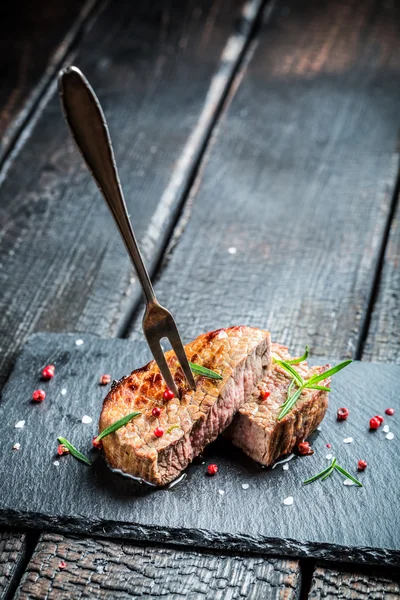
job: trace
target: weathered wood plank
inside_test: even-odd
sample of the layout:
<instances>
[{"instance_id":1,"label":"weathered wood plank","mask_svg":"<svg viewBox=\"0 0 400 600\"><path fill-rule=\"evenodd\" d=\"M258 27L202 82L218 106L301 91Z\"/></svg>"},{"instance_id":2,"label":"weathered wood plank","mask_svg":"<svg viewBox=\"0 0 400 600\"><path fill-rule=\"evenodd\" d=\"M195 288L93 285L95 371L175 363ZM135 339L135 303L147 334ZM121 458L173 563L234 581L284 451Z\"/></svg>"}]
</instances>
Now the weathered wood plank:
<instances>
[{"instance_id":1,"label":"weathered wood plank","mask_svg":"<svg viewBox=\"0 0 400 600\"><path fill-rule=\"evenodd\" d=\"M155 2L122 0L110 4L101 14L70 59L80 66L95 87L107 115L122 179L135 228L151 267L155 264L213 122L215 114L246 43L260 4L260 0L251 0L241 19L242 0L217 0L211 4L206 0L159 0ZM0 388L6 378L15 355L29 333L35 330L84 331L113 336L120 329L138 294L131 268L107 210L71 141L63 120L53 84L0 175L1 216L0 235L0 315ZM10 545L18 542L19 536L9 539ZM55 9L46 16L50 21Z\"/></svg>"},{"instance_id":2,"label":"weathered wood plank","mask_svg":"<svg viewBox=\"0 0 400 600\"><path fill-rule=\"evenodd\" d=\"M19 571L19 568L26 552L26 536L22 533L11 534L10 532L0 531L0 596L8 594L12 586Z\"/></svg>"},{"instance_id":3,"label":"weathered wood plank","mask_svg":"<svg viewBox=\"0 0 400 600\"><path fill-rule=\"evenodd\" d=\"M308 598L311 600L318 600L322 598L341 600L371 599L388 600L395 600L400 598L400 589L399 582L393 579L393 574L386 576L381 573L368 574L361 572L356 573L321 567L317 567L314 572L311 588Z\"/></svg>"},{"instance_id":4,"label":"weathered wood plank","mask_svg":"<svg viewBox=\"0 0 400 600\"><path fill-rule=\"evenodd\" d=\"M299 566L296 561L237 556L226 556L208 553L184 552L176 549L134 546L128 543L110 542L94 539L87 540L44 533L37 547L15 597L19 599L48 599L67 600L72 597L76 600L92 597L103 599L117 597L121 599L146 598L164 598L168 600L188 598L217 600L226 598L255 600L261 598L276 599L284 597L288 600L298 597L300 582ZM64 570L59 567L62 560L67 564Z\"/></svg>"},{"instance_id":5,"label":"weathered wood plank","mask_svg":"<svg viewBox=\"0 0 400 600\"><path fill-rule=\"evenodd\" d=\"M23 0L7 4L7 8L3 10L0 25L0 71L1 75L0 96L0 162L14 141L16 134L26 118L73 41L80 27L95 3L91 0L70 0L66 2L43 2L43 0Z\"/></svg>"},{"instance_id":6,"label":"weathered wood plank","mask_svg":"<svg viewBox=\"0 0 400 600\"><path fill-rule=\"evenodd\" d=\"M179 241L166 260L157 285L159 299L171 308L187 340L205 330L241 323L270 328L274 338L288 344L295 353L309 343L314 356L344 357L354 355L361 336L371 294L374 272L394 190L398 163L397 132L400 89L395 82L400 70L400 51L394 28L400 17L400 6L371 0L321 3L311 0L302 3L292 2L277 7L269 25L262 32L259 44L247 69L237 77L236 86L242 81L213 139L204 169L195 183L195 189L176 236ZM134 326L140 332L139 318Z\"/></svg>"},{"instance_id":7,"label":"weathered wood plank","mask_svg":"<svg viewBox=\"0 0 400 600\"><path fill-rule=\"evenodd\" d=\"M211 4L206 0L174 0L153 2L124 0L109 5L83 40L74 59L86 74L98 93L108 119L127 200L137 234L147 252L150 265L154 265L211 125L217 108L245 43L251 21L242 18L243 31L235 34L235 25L242 8L242 1L219 0ZM71 141L61 114L58 98L53 95L24 137L24 141L0 189L1 203L0 252L1 257L0 340L0 373L4 380L17 350L30 332L35 330L90 331L105 335L115 334L132 306L137 289L130 264L106 207ZM253 0L252 7L257 10L258 0Z\"/></svg>"},{"instance_id":8,"label":"weathered wood plank","mask_svg":"<svg viewBox=\"0 0 400 600\"><path fill-rule=\"evenodd\" d=\"M383 263L383 269L380 278L377 297L373 310L362 359L383 362L391 362L400 363L400 205L398 204L392 223Z\"/></svg>"}]
</instances>

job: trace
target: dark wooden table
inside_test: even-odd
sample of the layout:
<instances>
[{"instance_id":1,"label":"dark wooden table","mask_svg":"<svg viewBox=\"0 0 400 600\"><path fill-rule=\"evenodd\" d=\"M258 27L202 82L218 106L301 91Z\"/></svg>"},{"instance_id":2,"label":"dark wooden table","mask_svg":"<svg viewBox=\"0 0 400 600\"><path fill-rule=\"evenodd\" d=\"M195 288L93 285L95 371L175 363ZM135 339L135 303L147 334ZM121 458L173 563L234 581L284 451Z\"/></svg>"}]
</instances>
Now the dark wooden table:
<instances>
[{"instance_id":1,"label":"dark wooden table","mask_svg":"<svg viewBox=\"0 0 400 600\"><path fill-rule=\"evenodd\" d=\"M175 314L186 341L207 329L241 323L269 328L275 338L299 353L308 342L315 357L400 362L400 242L398 198L400 99L400 4L395 0L277 0L273 2L233 0L70 0L64 3L16 0L1 20L0 57L0 283L0 379L3 386L21 345L33 331L74 331L125 337L141 336L142 301L132 270L109 214L69 138L59 110L55 81L58 68L73 61L85 72L98 93L108 119L131 215L160 297ZM216 553L85 538L8 530L0 531L0 598L98 598L400 598L399 572L384 567L375 571L351 565L317 564L313 561Z\"/></svg>"}]
</instances>

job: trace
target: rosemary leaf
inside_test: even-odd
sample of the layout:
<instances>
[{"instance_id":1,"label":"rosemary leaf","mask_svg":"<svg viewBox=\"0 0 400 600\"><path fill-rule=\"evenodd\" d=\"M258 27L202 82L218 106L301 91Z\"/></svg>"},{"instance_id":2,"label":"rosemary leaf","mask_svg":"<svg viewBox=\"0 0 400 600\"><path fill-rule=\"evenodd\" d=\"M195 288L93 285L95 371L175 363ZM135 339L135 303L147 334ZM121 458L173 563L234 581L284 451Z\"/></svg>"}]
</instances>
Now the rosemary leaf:
<instances>
[{"instance_id":1,"label":"rosemary leaf","mask_svg":"<svg viewBox=\"0 0 400 600\"><path fill-rule=\"evenodd\" d=\"M195 363L193 363L189 361L189 365L193 373L212 379L221 380L224 378L221 375L213 371Z\"/></svg>"},{"instance_id":2,"label":"rosemary leaf","mask_svg":"<svg viewBox=\"0 0 400 600\"><path fill-rule=\"evenodd\" d=\"M109 435L122 427L127 425L131 420L137 417L143 413L136 411L129 414L115 422L111 425L102 431L96 438L96 442L100 441L105 437Z\"/></svg>"},{"instance_id":3,"label":"rosemary leaf","mask_svg":"<svg viewBox=\"0 0 400 600\"><path fill-rule=\"evenodd\" d=\"M307 346L306 345L304 354L300 357L285 361L291 365L298 364L305 361L308 358L309 354L309 347Z\"/></svg>"},{"instance_id":4,"label":"rosemary leaf","mask_svg":"<svg viewBox=\"0 0 400 600\"><path fill-rule=\"evenodd\" d=\"M331 465L330 465L326 468L312 477L308 479L303 482L303 485L306 485L311 483L326 475L327 473L331 471L332 467L333 464L335 459L333 459Z\"/></svg>"},{"instance_id":5,"label":"rosemary leaf","mask_svg":"<svg viewBox=\"0 0 400 600\"><path fill-rule=\"evenodd\" d=\"M311 377L310 379L306 380L305 385L307 386L315 384L328 378L335 374L350 364L353 360L347 360L329 369L323 373L317 374Z\"/></svg>"},{"instance_id":6,"label":"rosemary leaf","mask_svg":"<svg viewBox=\"0 0 400 600\"><path fill-rule=\"evenodd\" d=\"M179 424L174 424L168 428L166 432L168 434L170 433L175 429L180 427Z\"/></svg>"},{"instance_id":7,"label":"rosemary leaf","mask_svg":"<svg viewBox=\"0 0 400 600\"><path fill-rule=\"evenodd\" d=\"M78 450L67 440L63 437L57 437L58 441L64 446L68 449L71 454L72 455L79 460L89 465L91 465L91 463L87 457L85 456Z\"/></svg>"},{"instance_id":8,"label":"rosemary leaf","mask_svg":"<svg viewBox=\"0 0 400 600\"><path fill-rule=\"evenodd\" d=\"M285 417L295 404L300 396L302 392L302 388L298 388L294 394L282 405L281 410L278 416L278 421L279 421Z\"/></svg>"},{"instance_id":9,"label":"rosemary leaf","mask_svg":"<svg viewBox=\"0 0 400 600\"><path fill-rule=\"evenodd\" d=\"M292 376L301 387L304 383L304 381L298 372L286 361L281 360L274 357L272 360L287 372L292 375Z\"/></svg>"},{"instance_id":10,"label":"rosemary leaf","mask_svg":"<svg viewBox=\"0 0 400 600\"><path fill-rule=\"evenodd\" d=\"M363 487L362 483L359 481L357 479L344 469L338 465L336 463L335 468L335 469L352 481L359 487Z\"/></svg>"},{"instance_id":11,"label":"rosemary leaf","mask_svg":"<svg viewBox=\"0 0 400 600\"><path fill-rule=\"evenodd\" d=\"M306 385L305 384L304 389L313 389L322 391L331 392L331 388L325 387L326 386L312 385Z\"/></svg>"},{"instance_id":12,"label":"rosemary leaf","mask_svg":"<svg viewBox=\"0 0 400 600\"><path fill-rule=\"evenodd\" d=\"M332 462L328 472L323 476L321 477L321 481L323 481L329 477L333 472L336 464L336 458L334 458Z\"/></svg>"},{"instance_id":13,"label":"rosemary leaf","mask_svg":"<svg viewBox=\"0 0 400 600\"><path fill-rule=\"evenodd\" d=\"M295 383L295 379L292 379L292 380L288 388L287 393L287 401L289 400L293 386Z\"/></svg>"}]
</instances>

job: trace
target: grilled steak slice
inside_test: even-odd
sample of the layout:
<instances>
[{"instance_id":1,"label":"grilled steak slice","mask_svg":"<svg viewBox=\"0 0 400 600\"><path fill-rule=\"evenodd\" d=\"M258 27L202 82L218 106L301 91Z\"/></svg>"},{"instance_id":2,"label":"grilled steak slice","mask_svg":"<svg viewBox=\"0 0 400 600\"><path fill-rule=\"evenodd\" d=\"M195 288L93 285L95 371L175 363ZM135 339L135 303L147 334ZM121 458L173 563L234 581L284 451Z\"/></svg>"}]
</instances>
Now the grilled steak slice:
<instances>
[{"instance_id":1,"label":"grilled steak slice","mask_svg":"<svg viewBox=\"0 0 400 600\"><path fill-rule=\"evenodd\" d=\"M277 364L273 364L272 368L259 384L251 399L241 406L232 423L225 433L228 438L254 460L264 465L271 465L281 456L291 452L295 446L308 437L322 421L328 406L328 392L316 390L304 390L300 398L294 407L281 421L277 420L280 408L286 399L289 385L291 381L290 375ZM305 380L315 373L322 373L330 366L309 368L306 362L293 366ZM271 347L272 354L283 360L291 360L286 347L273 343ZM266 400L262 399L262 392L271 392ZM329 386L329 378L319 385Z\"/></svg>"},{"instance_id":2,"label":"grilled steak slice","mask_svg":"<svg viewBox=\"0 0 400 600\"><path fill-rule=\"evenodd\" d=\"M166 387L155 361L135 371L118 383L109 393L104 402L99 425L100 432L119 419L133 411L142 411L141 415L126 426L104 438L103 445L106 458L110 466L156 485L163 485L175 479L192 460L230 424L239 407L250 398L257 384L270 366L270 334L263 330L241 326L210 332L202 335L184 347L189 360L221 374L223 380L215 380L195 375L197 387L195 391L188 389L185 378L174 353L170 351L166 353L166 358L181 395L181 399L163 400L163 394ZM154 432L157 427L163 428L163 437L156 437ZM161 408L161 413L157 418L151 414L154 407Z\"/></svg>"}]
</instances>

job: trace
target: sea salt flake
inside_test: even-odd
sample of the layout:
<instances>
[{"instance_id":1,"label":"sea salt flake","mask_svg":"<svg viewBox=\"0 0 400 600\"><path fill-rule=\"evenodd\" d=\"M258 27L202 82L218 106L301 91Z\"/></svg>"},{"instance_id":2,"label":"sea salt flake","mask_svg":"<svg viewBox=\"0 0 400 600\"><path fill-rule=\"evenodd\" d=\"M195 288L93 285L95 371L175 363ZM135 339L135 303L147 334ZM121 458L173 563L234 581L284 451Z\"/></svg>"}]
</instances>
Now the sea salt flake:
<instances>
[{"instance_id":1,"label":"sea salt flake","mask_svg":"<svg viewBox=\"0 0 400 600\"><path fill-rule=\"evenodd\" d=\"M61 395L64 395L62 396L66 395L67 391L66 387L65 389L64 387L61 391Z\"/></svg>"},{"instance_id":2,"label":"sea salt flake","mask_svg":"<svg viewBox=\"0 0 400 600\"><path fill-rule=\"evenodd\" d=\"M321 431L321 427L317 427L316 429L317 431Z\"/></svg>"},{"instance_id":3,"label":"sea salt flake","mask_svg":"<svg viewBox=\"0 0 400 600\"><path fill-rule=\"evenodd\" d=\"M333 456L332 454L328 454L327 456L326 454L326 459L329 460L331 460Z\"/></svg>"},{"instance_id":4,"label":"sea salt flake","mask_svg":"<svg viewBox=\"0 0 400 600\"><path fill-rule=\"evenodd\" d=\"M84 340L81 339L77 339L75 342L76 346L80 346L84 344Z\"/></svg>"},{"instance_id":5,"label":"sea salt flake","mask_svg":"<svg viewBox=\"0 0 400 600\"><path fill-rule=\"evenodd\" d=\"M82 423L87 424L93 423L92 422L92 418L90 416L86 415L85 414L82 418Z\"/></svg>"},{"instance_id":6,"label":"sea salt flake","mask_svg":"<svg viewBox=\"0 0 400 600\"><path fill-rule=\"evenodd\" d=\"M13 450L19 450L21 446L20 447L20 443L15 443L13 446Z\"/></svg>"},{"instance_id":7,"label":"sea salt flake","mask_svg":"<svg viewBox=\"0 0 400 600\"><path fill-rule=\"evenodd\" d=\"M343 485L350 486L356 485L355 484L351 479L347 478L343 481Z\"/></svg>"},{"instance_id":8,"label":"sea salt flake","mask_svg":"<svg viewBox=\"0 0 400 600\"><path fill-rule=\"evenodd\" d=\"M389 431L389 426L387 425L386 424L383 428L383 432L388 433Z\"/></svg>"},{"instance_id":9,"label":"sea salt flake","mask_svg":"<svg viewBox=\"0 0 400 600\"><path fill-rule=\"evenodd\" d=\"M219 489L218 492L222 497L225 493L225 491L221 489Z\"/></svg>"},{"instance_id":10,"label":"sea salt flake","mask_svg":"<svg viewBox=\"0 0 400 600\"><path fill-rule=\"evenodd\" d=\"M287 471L289 470L289 464L284 464L282 468L282 470Z\"/></svg>"},{"instance_id":11,"label":"sea salt flake","mask_svg":"<svg viewBox=\"0 0 400 600\"><path fill-rule=\"evenodd\" d=\"M283 504L288 506L293 504L294 498L291 496L288 497L283 500Z\"/></svg>"},{"instance_id":12,"label":"sea salt flake","mask_svg":"<svg viewBox=\"0 0 400 600\"><path fill-rule=\"evenodd\" d=\"M343 442L347 444L349 443L352 443L354 441L352 437L347 437L349 438L345 438L344 437Z\"/></svg>"},{"instance_id":13,"label":"sea salt flake","mask_svg":"<svg viewBox=\"0 0 400 600\"><path fill-rule=\"evenodd\" d=\"M20 420L22 421L18 421L15 425L15 428L20 429L22 429L25 425L25 420Z\"/></svg>"},{"instance_id":14,"label":"sea salt flake","mask_svg":"<svg viewBox=\"0 0 400 600\"><path fill-rule=\"evenodd\" d=\"M223 330L221 331L220 331L217 337L219 339L223 339L228 337L227 333L225 333L227 332Z\"/></svg>"},{"instance_id":15,"label":"sea salt flake","mask_svg":"<svg viewBox=\"0 0 400 600\"><path fill-rule=\"evenodd\" d=\"M231 247L229 248L228 249L228 253L232 255L236 254L237 250L235 247Z\"/></svg>"},{"instance_id":16,"label":"sea salt flake","mask_svg":"<svg viewBox=\"0 0 400 600\"><path fill-rule=\"evenodd\" d=\"M54 465L58 467L60 463L59 464L59 460L58 462L57 460L53 462L53 466Z\"/></svg>"},{"instance_id":17,"label":"sea salt flake","mask_svg":"<svg viewBox=\"0 0 400 600\"><path fill-rule=\"evenodd\" d=\"M247 489L249 488L249 484L244 483L243 485L242 483L242 489L246 490Z\"/></svg>"},{"instance_id":18,"label":"sea salt flake","mask_svg":"<svg viewBox=\"0 0 400 600\"><path fill-rule=\"evenodd\" d=\"M386 439L390 440L394 439L394 434L393 432L389 432L385 437L386 437Z\"/></svg>"}]
</instances>

